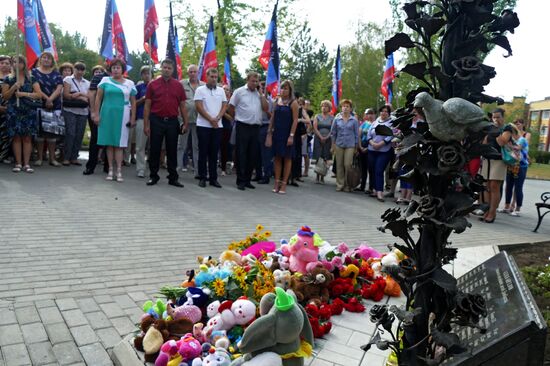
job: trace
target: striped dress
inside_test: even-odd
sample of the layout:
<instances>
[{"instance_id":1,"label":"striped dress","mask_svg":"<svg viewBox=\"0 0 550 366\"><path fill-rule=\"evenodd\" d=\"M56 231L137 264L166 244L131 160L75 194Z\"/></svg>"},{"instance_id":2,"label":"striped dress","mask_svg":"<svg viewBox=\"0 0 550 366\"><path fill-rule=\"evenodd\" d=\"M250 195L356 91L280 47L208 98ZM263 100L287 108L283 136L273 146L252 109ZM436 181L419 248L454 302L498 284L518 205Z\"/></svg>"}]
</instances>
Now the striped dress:
<instances>
[{"instance_id":1,"label":"striped dress","mask_svg":"<svg viewBox=\"0 0 550 366\"><path fill-rule=\"evenodd\" d=\"M125 79L121 82L116 81L110 77L104 77L98 85L103 91L103 97L100 112L100 123L98 129L98 139L97 144L102 146L127 147L129 128L125 126L130 120L130 112L131 108L130 101L130 97L136 95L137 91L134 84L131 80Z\"/></svg>"}]
</instances>

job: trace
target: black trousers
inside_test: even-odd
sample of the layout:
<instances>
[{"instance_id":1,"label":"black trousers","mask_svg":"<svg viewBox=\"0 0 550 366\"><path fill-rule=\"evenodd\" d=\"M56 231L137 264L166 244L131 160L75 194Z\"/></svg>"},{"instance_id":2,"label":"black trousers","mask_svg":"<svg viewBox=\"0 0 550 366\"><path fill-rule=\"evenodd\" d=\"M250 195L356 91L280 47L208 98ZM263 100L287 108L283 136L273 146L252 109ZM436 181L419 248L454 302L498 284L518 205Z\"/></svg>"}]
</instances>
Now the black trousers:
<instances>
[{"instance_id":1,"label":"black trousers","mask_svg":"<svg viewBox=\"0 0 550 366\"><path fill-rule=\"evenodd\" d=\"M260 125L250 125L236 121L236 155L237 159L236 164L237 176L236 185L244 185L250 183L252 172L256 165L256 161L259 157L259 147L258 142Z\"/></svg>"},{"instance_id":2,"label":"black trousers","mask_svg":"<svg viewBox=\"0 0 550 366\"><path fill-rule=\"evenodd\" d=\"M89 170L94 171L98 162L98 156L99 146L97 145L98 131L98 127L89 117L89 125L91 133L89 145L89 155L88 160L86 164L86 169ZM106 158L103 158L104 164L104 171L107 172L108 170L108 162ZM105 149L103 153L105 155Z\"/></svg>"},{"instance_id":3,"label":"black trousers","mask_svg":"<svg viewBox=\"0 0 550 366\"><path fill-rule=\"evenodd\" d=\"M293 146L294 144L294 155L292 160L291 177L293 180L301 177L302 173L302 136L297 134L294 137Z\"/></svg>"},{"instance_id":4,"label":"black trousers","mask_svg":"<svg viewBox=\"0 0 550 366\"><path fill-rule=\"evenodd\" d=\"M208 178L211 183L217 181L217 164L218 156L222 133L223 128L210 128L197 126L197 132L199 153L198 162L198 175L200 179L207 180L207 163L208 165Z\"/></svg>"},{"instance_id":5,"label":"black trousers","mask_svg":"<svg viewBox=\"0 0 550 366\"><path fill-rule=\"evenodd\" d=\"M150 121L150 152L148 161L149 165L151 179L160 179L158 174L160 163L160 156L163 140L165 140L166 153L168 172L169 173L168 178L170 182L177 181L179 177L177 171L177 144L179 135L180 127L177 117L171 118L162 118L151 114Z\"/></svg>"},{"instance_id":6,"label":"black trousers","mask_svg":"<svg viewBox=\"0 0 550 366\"><path fill-rule=\"evenodd\" d=\"M360 188L363 192L365 190L367 181L368 171L368 152L361 152L359 158L360 158L361 168L361 181ZM373 188L369 181L369 189ZM372 184L373 186L373 181Z\"/></svg>"}]
</instances>

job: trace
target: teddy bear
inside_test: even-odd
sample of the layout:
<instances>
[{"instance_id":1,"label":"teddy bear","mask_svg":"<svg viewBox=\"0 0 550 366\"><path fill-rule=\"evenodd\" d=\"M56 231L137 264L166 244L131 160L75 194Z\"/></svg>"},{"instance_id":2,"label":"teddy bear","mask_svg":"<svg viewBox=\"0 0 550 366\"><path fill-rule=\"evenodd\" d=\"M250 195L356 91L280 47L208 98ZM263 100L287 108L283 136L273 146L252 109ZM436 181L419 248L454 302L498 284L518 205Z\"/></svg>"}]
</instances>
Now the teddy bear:
<instances>
[{"instance_id":1,"label":"teddy bear","mask_svg":"<svg viewBox=\"0 0 550 366\"><path fill-rule=\"evenodd\" d=\"M277 269L273 271L274 280L276 288L277 287L284 288L282 289L287 290L291 285L292 276L290 271L286 270L283 270Z\"/></svg>"},{"instance_id":2,"label":"teddy bear","mask_svg":"<svg viewBox=\"0 0 550 366\"><path fill-rule=\"evenodd\" d=\"M202 313L199 307L192 305L185 304L181 306L175 307L171 300L169 300L167 306L167 313L172 319L176 320L184 318L188 319L193 323L199 322L202 318Z\"/></svg>"},{"instance_id":3,"label":"teddy bear","mask_svg":"<svg viewBox=\"0 0 550 366\"><path fill-rule=\"evenodd\" d=\"M289 267L292 272L298 272L303 274L307 273L307 269L308 264L313 262L315 267L317 260L318 262L319 246L323 243L322 239L307 226L303 226L297 233L296 235L292 237L288 245L284 245L280 248L285 256L289 257Z\"/></svg>"},{"instance_id":4,"label":"teddy bear","mask_svg":"<svg viewBox=\"0 0 550 366\"><path fill-rule=\"evenodd\" d=\"M245 331L242 338L236 346L244 355L234 360L231 365L236 366L304 366L304 358L311 356L314 343L313 333L306 313L303 307L297 303L295 296L291 290L285 291L277 286L274 293L268 293L263 296L260 302L260 316Z\"/></svg>"},{"instance_id":5,"label":"teddy bear","mask_svg":"<svg viewBox=\"0 0 550 366\"><path fill-rule=\"evenodd\" d=\"M185 334L179 341L171 340L167 341L162 346L159 354L155 361L155 366L167 366L169 363L177 365L184 363L191 362L196 358L200 356L202 352L202 348L201 343L192 336L191 333Z\"/></svg>"},{"instance_id":6,"label":"teddy bear","mask_svg":"<svg viewBox=\"0 0 550 366\"><path fill-rule=\"evenodd\" d=\"M253 321L256 316L256 305L245 297L244 296L238 298L231 306L231 312L234 318L234 324L243 326L247 325Z\"/></svg>"},{"instance_id":7,"label":"teddy bear","mask_svg":"<svg viewBox=\"0 0 550 366\"><path fill-rule=\"evenodd\" d=\"M139 351L144 352L145 360L148 362L154 362L163 344L169 340L178 340L183 335L192 331L193 327L193 323L189 319L185 318L177 320L170 320L156 319L152 316L149 315L144 318L140 324L141 333L134 338L134 347Z\"/></svg>"},{"instance_id":8,"label":"teddy bear","mask_svg":"<svg viewBox=\"0 0 550 366\"><path fill-rule=\"evenodd\" d=\"M217 347L215 348L211 348L206 356L202 358L197 358L193 360L191 366L229 366L231 363L231 356L227 350L222 348Z\"/></svg>"},{"instance_id":9,"label":"teddy bear","mask_svg":"<svg viewBox=\"0 0 550 366\"><path fill-rule=\"evenodd\" d=\"M291 287L300 303L313 303L319 306L324 302L324 303L328 302L330 293L329 292L329 286L334 278L333 274L328 271L322 264L319 264L304 275L299 277L295 276L292 278Z\"/></svg>"}]
</instances>

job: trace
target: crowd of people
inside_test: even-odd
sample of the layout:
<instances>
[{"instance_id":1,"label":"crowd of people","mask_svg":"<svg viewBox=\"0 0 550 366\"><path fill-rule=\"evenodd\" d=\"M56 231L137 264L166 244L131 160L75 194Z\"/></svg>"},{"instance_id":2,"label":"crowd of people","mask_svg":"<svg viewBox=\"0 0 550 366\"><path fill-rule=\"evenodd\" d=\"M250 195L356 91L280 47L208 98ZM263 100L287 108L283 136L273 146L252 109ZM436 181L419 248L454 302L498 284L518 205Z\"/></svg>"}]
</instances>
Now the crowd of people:
<instances>
[{"instance_id":1,"label":"crowd of people","mask_svg":"<svg viewBox=\"0 0 550 366\"><path fill-rule=\"evenodd\" d=\"M398 203L409 204L415 187L401 179L399 197L396 197L399 177L407 173L407 168L395 163L395 138L386 134L378 134L378 125L392 128L392 107L386 104L376 111L369 107L361 116L354 108L351 99L341 100L339 112L333 115L331 101L320 102L320 113L315 115L309 102L295 93L293 82L287 79L281 83L279 96L271 98L257 72L248 72L245 85L234 90L220 83L218 70L213 68L206 70L207 82L200 82L197 65L187 67L187 78L179 81L172 77L175 65L171 60L163 60L159 76L155 78L149 65L140 69L141 80L136 83L126 78L126 66L122 60L113 60L106 69L98 65L93 67L90 82L84 78L86 65L81 62L61 64L58 68L51 52L44 52L29 73L25 57L0 56L1 97L0 102L0 160L13 165L13 172L31 173L45 161L56 167L81 164L78 158L87 123L90 131L89 156L83 174L93 174L98 163L103 159L107 181L123 182L122 166L135 164L136 176L144 179L148 170L147 186L156 185L160 179L159 170L164 167L168 172L168 184L180 188L179 172L193 170L199 186L222 187L218 180L218 170L223 176L235 173L238 190L255 189L252 183L269 184L273 178L273 193L286 194L287 185L298 186L309 175L311 159L315 165L315 183L325 184L325 176L331 172L336 179L336 190L343 192L361 191L381 201L391 197ZM518 155L517 164L509 165L503 160L472 159L466 166L471 175L481 173L487 181L487 190L481 199L490 209L479 213L483 222L494 222L501 199L503 182L506 181L504 212L519 216L523 199L523 186L528 165L528 146L530 137L521 119L509 125L504 125L504 110L498 109L491 113L495 131L489 133L485 142L504 154L503 150ZM63 116L65 127L63 136L54 135L41 129L44 110ZM416 108L412 128L426 121L422 109ZM360 171L360 180L353 179L353 171ZM36 158L31 166L33 151Z\"/></svg>"}]
</instances>

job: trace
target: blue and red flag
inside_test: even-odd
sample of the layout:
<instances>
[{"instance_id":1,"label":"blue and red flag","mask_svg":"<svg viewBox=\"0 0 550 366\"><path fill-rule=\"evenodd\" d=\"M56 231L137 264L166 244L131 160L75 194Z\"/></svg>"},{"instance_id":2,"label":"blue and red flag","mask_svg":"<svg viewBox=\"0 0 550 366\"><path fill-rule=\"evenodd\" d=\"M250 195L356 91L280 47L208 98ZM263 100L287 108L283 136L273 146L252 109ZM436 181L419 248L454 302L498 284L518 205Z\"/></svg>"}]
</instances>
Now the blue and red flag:
<instances>
[{"instance_id":1,"label":"blue and red flag","mask_svg":"<svg viewBox=\"0 0 550 366\"><path fill-rule=\"evenodd\" d=\"M170 1L170 13L168 35L168 40L167 45L166 58L172 60L176 66L173 71L173 75L172 76L176 79L180 80L182 76L181 57L179 51L179 42L177 34L177 30L174 25L173 19L172 8L172 4Z\"/></svg>"},{"instance_id":2,"label":"blue and red flag","mask_svg":"<svg viewBox=\"0 0 550 366\"><path fill-rule=\"evenodd\" d=\"M276 34L276 10L277 4L276 4L266 35L263 47L261 53L259 57L259 62L265 71L268 69L269 62L271 55L272 47L272 43L274 30Z\"/></svg>"},{"instance_id":3,"label":"blue and red flag","mask_svg":"<svg viewBox=\"0 0 550 366\"><path fill-rule=\"evenodd\" d=\"M37 26L38 35L41 47L43 52L49 52L53 54L55 60L58 60L58 55L56 47L55 40L50 30L41 1L42 0L33 0L33 9Z\"/></svg>"},{"instance_id":4,"label":"blue and red flag","mask_svg":"<svg viewBox=\"0 0 550 366\"><path fill-rule=\"evenodd\" d=\"M338 45L337 51L337 55L335 61L334 73L333 77L332 90L331 102L332 106L332 114L336 114L340 101L342 94L341 66L340 47Z\"/></svg>"},{"instance_id":5,"label":"blue and red flag","mask_svg":"<svg viewBox=\"0 0 550 366\"><path fill-rule=\"evenodd\" d=\"M278 95L280 80L280 69L279 71L280 62L277 35L277 4L276 2L273 12L264 44L264 49L262 49L262 53L259 60L261 64L266 61L265 58L267 52L264 53L266 46L269 45L269 53L267 61L266 90L274 98Z\"/></svg>"},{"instance_id":6,"label":"blue and red flag","mask_svg":"<svg viewBox=\"0 0 550 366\"><path fill-rule=\"evenodd\" d=\"M223 84L228 86L231 88L232 81L231 78L231 72L230 53L228 48L227 52L226 57L224 61L224 72L222 80Z\"/></svg>"},{"instance_id":7,"label":"blue and red flag","mask_svg":"<svg viewBox=\"0 0 550 366\"><path fill-rule=\"evenodd\" d=\"M218 66L216 50L216 45L214 33L213 17L211 15L209 23L209 27L206 39L204 48L200 59L199 64L198 74L199 80L206 82L207 81L206 74L207 70L212 67L217 68Z\"/></svg>"},{"instance_id":8,"label":"blue and red flag","mask_svg":"<svg viewBox=\"0 0 550 366\"><path fill-rule=\"evenodd\" d=\"M106 0L106 7L100 52L100 53L106 60L110 61L116 58L124 61L127 66L127 71L131 71L131 62L120 17L115 0Z\"/></svg>"},{"instance_id":9,"label":"blue and red flag","mask_svg":"<svg viewBox=\"0 0 550 366\"><path fill-rule=\"evenodd\" d=\"M31 0L18 0L17 3L18 27L24 36L27 62L27 65L29 69L33 67L39 57L41 52L40 47L40 43L37 30L37 27L34 14L33 7Z\"/></svg>"},{"instance_id":10,"label":"blue and red flag","mask_svg":"<svg viewBox=\"0 0 550 366\"><path fill-rule=\"evenodd\" d=\"M144 48L147 54L149 54L154 63L159 63L158 54L158 43L156 34L156 30L159 26L159 23L155 5L154 0L145 0L144 13Z\"/></svg>"},{"instance_id":11,"label":"blue and red flag","mask_svg":"<svg viewBox=\"0 0 550 366\"><path fill-rule=\"evenodd\" d=\"M394 64L393 53L387 57L381 85L381 92L385 99L387 105L391 105L393 97L393 81L395 78L395 68Z\"/></svg>"}]
</instances>

